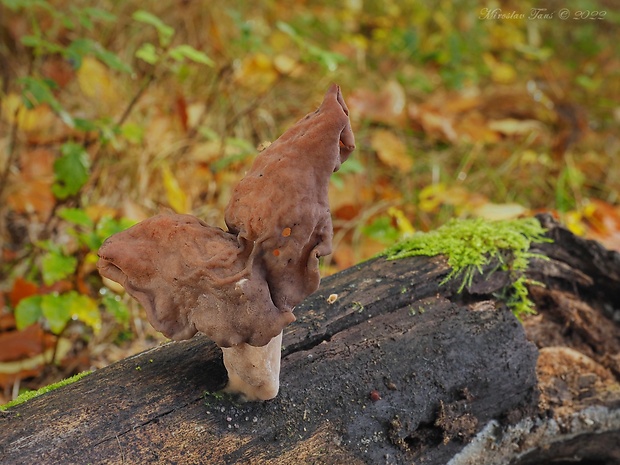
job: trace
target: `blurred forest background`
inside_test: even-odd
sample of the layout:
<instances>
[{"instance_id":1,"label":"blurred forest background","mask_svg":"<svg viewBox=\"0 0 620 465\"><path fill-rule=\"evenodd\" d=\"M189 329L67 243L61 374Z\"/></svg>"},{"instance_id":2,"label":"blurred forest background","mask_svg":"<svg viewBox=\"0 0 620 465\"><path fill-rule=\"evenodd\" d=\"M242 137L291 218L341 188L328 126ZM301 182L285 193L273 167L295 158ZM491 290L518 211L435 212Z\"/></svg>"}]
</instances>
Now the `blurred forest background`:
<instances>
[{"instance_id":1,"label":"blurred forest background","mask_svg":"<svg viewBox=\"0 0 620 465\"><path fill-rule=\"evenodd\" d=\"M351 115L358 148L332 180L331 199L335 230L335 252L322 264L325 276L370 257L407 234L436 228L454 217L510 218L550 210L577 234L597 239L611 249L620 250L620 47L620 7L615 0L534 1L464 0L392 0L304 1L166 0L158 2L66 0L0 0L0 404L19 393L85 370L99 368L165 340L148 326L141 308L112 283L102 281L95 269L96 251L107 236L164 209L193 214L213 225L224 227L223 212L233 187L247 170L260 147L276 139L290 125L317 107L331 82L340 84Z\"/></svg>"}]
</instances>

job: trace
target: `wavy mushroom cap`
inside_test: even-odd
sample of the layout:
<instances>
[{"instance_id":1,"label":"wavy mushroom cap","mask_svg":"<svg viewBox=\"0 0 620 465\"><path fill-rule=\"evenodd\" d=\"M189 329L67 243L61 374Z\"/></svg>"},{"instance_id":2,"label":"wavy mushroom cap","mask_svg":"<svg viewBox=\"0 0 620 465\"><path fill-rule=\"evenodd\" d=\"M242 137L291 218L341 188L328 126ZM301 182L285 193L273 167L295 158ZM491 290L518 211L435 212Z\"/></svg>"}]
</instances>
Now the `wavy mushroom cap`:
<instances>
[{"instance_id":1,"label":"wavy mushroom cap","mask_svg":"<svg viewBox=\"0 0 620 465\"><path fill-rule=\"evenodd\" d=\"M318 258L331 253L333 231L328 200L328 189L330 176L353 151L355 143L348 115L348 110L337 85L332 85L328 91L320 107L299 121L259 155L250 170L237 186L225 211L225 221L231 233L237 234L242 247L251 249L251 261L262 261L274 304L282 311L290 310L318 288L320 279Z\"/></svg>"},{"instance_id":2,"label":"wavy mushroom cap","mask_svg":"<svg viewBox=\"0 0 620 465\"><path fill-rule=\"evenodd\" d=\"M295 319L291 312L282 312L273 305L266 282L259 271L253 274L247 269L246 260L235 236L208 225L191 215L165 214L150 218L106 240L99 251L98 267L101 275L119 283L142 304L153 327L169 338L177 340L191 338L199 329L222 348L245 342L257 346L263 346L280 333L284 327Z\"/></svg>"}]
</instances>

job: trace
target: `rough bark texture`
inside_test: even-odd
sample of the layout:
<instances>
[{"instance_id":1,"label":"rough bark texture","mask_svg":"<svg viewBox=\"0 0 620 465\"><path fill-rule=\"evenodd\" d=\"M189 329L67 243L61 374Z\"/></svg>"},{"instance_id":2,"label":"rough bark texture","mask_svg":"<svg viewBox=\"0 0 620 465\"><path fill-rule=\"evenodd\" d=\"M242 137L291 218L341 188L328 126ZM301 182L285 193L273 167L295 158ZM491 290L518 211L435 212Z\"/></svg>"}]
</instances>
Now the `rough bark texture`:
<instances>
[{"instance_id":1,"label":"rough bark texture","mask_svg":"<svg viewBox=\"0 0 620 465\"><path fill-rule=\"evenodd\" d=\"M0 415L0 464L42 463L291 464L508 464L575 463L605 465L620 463L620 337L620 255L578 238L541 216L555 242L536 246L536 250L550 259L532 262L530 275L547 286L530 288L540 313L521 324L493 296L506 282L500 272L482 277L462 295L455 292L457 284L438 285L449 270L443 257L395 260L373 259L324 280L320 289L294 310L298 320L285 330L280 396L269 402L243 404L213 393L227 383L219 349L204 337L171 343L129 358Z\"/></svg>"}]
</instances>

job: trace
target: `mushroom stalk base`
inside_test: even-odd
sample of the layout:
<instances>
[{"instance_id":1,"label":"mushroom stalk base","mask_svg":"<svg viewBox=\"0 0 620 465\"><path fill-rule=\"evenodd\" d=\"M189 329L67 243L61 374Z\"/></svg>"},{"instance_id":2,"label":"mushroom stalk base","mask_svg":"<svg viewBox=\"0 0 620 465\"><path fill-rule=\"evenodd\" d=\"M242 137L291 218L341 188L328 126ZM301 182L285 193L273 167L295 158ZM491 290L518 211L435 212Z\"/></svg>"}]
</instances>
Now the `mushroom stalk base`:
<instances>
[{"instance_id":1,"label":"mushroom stalk base","mask_svg":"<svg viewBox=\"0 0 620 465\"><path fill-rule=\"evenodd\" d=\"M257 347L244 343L228 348L222 348L224 364L228 372L229 381L224 391L241 395L246 401L268 400L277 396L279 388L279 379L282 338L282 332L265 346Z\"/></svg>"}]
</instances>

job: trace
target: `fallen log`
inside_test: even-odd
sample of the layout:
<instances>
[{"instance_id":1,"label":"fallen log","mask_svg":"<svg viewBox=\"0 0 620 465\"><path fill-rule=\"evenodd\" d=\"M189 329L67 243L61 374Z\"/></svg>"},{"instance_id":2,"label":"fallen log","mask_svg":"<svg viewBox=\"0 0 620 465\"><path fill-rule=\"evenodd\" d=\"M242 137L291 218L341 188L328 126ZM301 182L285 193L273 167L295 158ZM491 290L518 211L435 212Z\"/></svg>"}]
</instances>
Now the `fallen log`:
<instances>
[{"instance_id":1,"label":"fallen log","mask_svg":"<svg viewBox=\"0 0 620 465\"><path fill-rule=\"evenodd\" d=\"M220 349L204 337L166 344L101 369L76 382L0 413L0 464L42 463L295 464L535 464L553 460L559 463L620 464L620 317L620 255L573 235L544 215L540 219L555 242L534 245L535 251L549 259L532 261L528 275L546 286L529 288L539 313L520 323L495 296L505 282L498 273L478 277L463 293L457 292L458 283L439 284L450 270L443 257L416 257L399 260L373 259L323 280L321 288L295 309L297 320L285 330L280 395L268 402L242 403L217 391L227 383Z\"/></svg>"}]
</instances>

